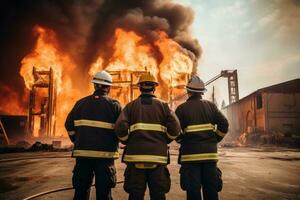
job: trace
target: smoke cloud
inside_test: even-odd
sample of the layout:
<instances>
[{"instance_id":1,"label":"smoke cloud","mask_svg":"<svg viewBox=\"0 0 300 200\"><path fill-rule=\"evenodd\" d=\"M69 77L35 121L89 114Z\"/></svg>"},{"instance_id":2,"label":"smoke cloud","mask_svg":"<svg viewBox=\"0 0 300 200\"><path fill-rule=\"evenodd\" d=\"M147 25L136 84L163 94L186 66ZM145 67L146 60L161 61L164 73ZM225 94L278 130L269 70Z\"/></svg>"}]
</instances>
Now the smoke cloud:
<instances>
[{"instance_id":1,"label":"smoke cloud","mask_svg":"<svg viewBox=\"0 0 300 200\"><path fill-rule=\"evenodd\" d=\"M99 54L105 58L109 58L113 52L113 50L107 41L111 40L117 26L127 30L131 30L143 36L147 40L152 41L156 38L157 31L163 31L167 33L169 37L173 39L182 46L196 64L201 55L201 48L197 40L191 37L189 30L190 26L193 21L193 12L191 8L166 0L93 0L78 1L72 0L42 0L28 0L24 1L14 0L1 1L1 17L0 22L1 28L0 37L1 49L0 62L1 70L0 79L2 83L9 85L17 91L20 91L21 98L24 86L22 79L19 75L20 63L22 59L34 46L36 39L32 32L34 25L40 25L52 29L57 35L60 46L64 51L68 52L81 72L87 73L89 65L94 62L96 58ZM0 98L4 95L3 91L0 91Z\"/></svg>"}]
</instances>

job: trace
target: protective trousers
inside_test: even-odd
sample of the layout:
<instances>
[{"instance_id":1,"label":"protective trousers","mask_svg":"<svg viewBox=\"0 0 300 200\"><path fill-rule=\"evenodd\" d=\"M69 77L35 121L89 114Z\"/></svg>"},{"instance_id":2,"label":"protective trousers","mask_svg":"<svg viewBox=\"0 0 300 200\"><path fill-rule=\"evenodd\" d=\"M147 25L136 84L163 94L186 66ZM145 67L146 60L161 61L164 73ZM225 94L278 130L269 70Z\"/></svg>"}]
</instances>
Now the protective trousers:
<instances>
[{"instance_id":1,"label":"protective trousers","mask_svg":"<svg viewBox=\"0 0 300 200\"><path fill-rule=\"evenodd\" d=\"M116 171L114 165L114 161L109 159L109 160L89 158L76 158L76 164L73 171L73 176L72 180L75 191L74 200L88 200L91 186L93 181L93 177L95 176L96 196L97 200L112 200L111 192L111 188L115 187L116 183Z\"/></svg>"},{"instance_id":2,"label":"protective trousers","mask_svg":"<svg viewBox=\"0 0 300 200\"><path fill-rule=\"evenodd\" d=\"M165 200L165 194L169 192L171 184L170 175L168 169L165 165L159 165L155 168L151 169L140 169L136 168L134 164L128 164L124 174L125 178L124 189L129 195L129 200L143 200L147 185L148 185L149 189L150 195L151 200Z\"/></svg>"},{"instance_id":3,"label":"protective trousers","mask_svg":"<svg viewBox=\"0 0 300 200\"><path fill-rule=\"evenodd\" d=\"M216 162L204 162L202 163L193 163L185 164L187 163L182 164L180 171L180 180L181 188L187 192L187 200L202 200L201 193L201 188L202 190L204 200L218 200L218 193L222 188L221 171L218 171L216 164Z\"/></svg>"}]
</instances>

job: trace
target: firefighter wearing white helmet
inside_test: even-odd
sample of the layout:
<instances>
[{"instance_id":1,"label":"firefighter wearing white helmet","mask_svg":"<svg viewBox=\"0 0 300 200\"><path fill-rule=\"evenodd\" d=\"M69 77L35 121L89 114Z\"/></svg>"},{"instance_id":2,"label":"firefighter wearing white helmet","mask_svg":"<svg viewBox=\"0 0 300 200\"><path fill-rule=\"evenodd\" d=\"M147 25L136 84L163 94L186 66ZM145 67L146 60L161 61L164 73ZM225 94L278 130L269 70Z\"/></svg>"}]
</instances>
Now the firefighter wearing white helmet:
<instances>
[{"instance_id":1,"label":"firefighter wearing white helmet","mask_svg":"<svg viewBox=\"0 0 300 200\"><path fill-rule=\"evenodd\" d=\"M170 175L168 171L167 164L169 163L168 150L168 144L178 136L180 129L179 122L174 112L170 110L169 105L154 96L155 88L158 84L158 83L153 75L147 73L142 75L139 80L138 84L141 94L138 98L126 105L119 117L114 128L120 141L126 145L123 155L122 161L126 163L127 165L124 176L125 176L124 188L127 193L129 193L129 199L139 200L143 198L148 184L151 199L165 200L165 195L170 189Z\"/></svg>"},{"instance_id":2,"label":"firefighter wearing white helmet","mask_svg":"<svg viewBox=\"0 0 300 200\"><path fill-rule=\"evenodd\" d=\"M112 78L110 74L105 71L103 71L96 73L91 82L94 84L95 92L91 95L78 100L66 119L65 126L68 132L70 138L74 145L72 156L76 158L76 163L74 168L72 181L75 191L74 200L85 200L89 199L89 193L93 178L95 175L96 183L96 193L97 199L112 199L111 194L111 188L115 186L116 182L116 172L113 160L119 158L118 147L118 139L114 132L114 124L118 117L121 111L121 107L118 101L113 99L108 96L112 82Z\"/></svg>"},{"instance_id":3,"label":"firefighter wearing white helmet","mask_svg":"<svg viewBox=\"0 0 300 200\"><path fill-rule=\"evenodd\" d=\"M192 76L188 83L186 87L187 91L191 93L202 93L206 92L205 84L198 76L194 75L195 76Z\"/></svg>"},{"instance_id":4,"label":"firefighter wearing white helmet","mask_svg":"<svg viewBox=\"0 0 300 200\"><path fill-rule=\"evenodd\" d=\"M177 107L176 112L181 124L182 134L175 140L181 144L179 151L179 164L181 164L180 175L180 182L181 188L187 192L187 200L197 199L201 199L201 188L204 200L218 200L218 193L222 188L221 171L218 169L216 164L218 159L217 147L217 143L220 142L228 131L228 122L226 118L212 102L202 99L202 95L206 91L204 82L197 76L192 76L186 87L189 97L187 101Z\"/></svg>"},{"instance_id":5,"label":"firefighter wearing white helmet","mask_svg":"<svg viewBox=\"0 0 300 200\"><path fill-rule=\"evenodd\" d=\"M104 71L100 71L102 72L97 72L94 76L92 80L92 83L96 84L105 85L111 86L112 84L112 79L111 75L108 72Z\"/></svg>"}]
</instances>

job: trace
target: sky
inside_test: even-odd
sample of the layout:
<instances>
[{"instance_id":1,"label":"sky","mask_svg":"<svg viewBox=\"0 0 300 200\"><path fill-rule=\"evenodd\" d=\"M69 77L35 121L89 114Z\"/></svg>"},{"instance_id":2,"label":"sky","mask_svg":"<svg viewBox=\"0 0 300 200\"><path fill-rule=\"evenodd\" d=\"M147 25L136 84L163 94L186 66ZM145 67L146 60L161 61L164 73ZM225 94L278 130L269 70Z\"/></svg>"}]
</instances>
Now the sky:
<instances>
[{"instance_id":1,"label":"sky","mask_svg":"<svg viewBox=\"0 0 300 200\"><path fill-rule=\"evenodd\" d=\"M194 22L191 28L192 35L198 39L203 49L203 53L198 66L199 73L203 80L206 81L220 73L221 70L230 69L237 69L238 71L240 99L241 98L261 88L300 77L300 0L213 0L177 0L176 2L192 7L194 11ZM215 93L219 106L223 98L228 103L227 79L220 79L214 83L215 87ZM210 96L212 90L210 85L206 96Z\"/></svg>"}]
</instances>

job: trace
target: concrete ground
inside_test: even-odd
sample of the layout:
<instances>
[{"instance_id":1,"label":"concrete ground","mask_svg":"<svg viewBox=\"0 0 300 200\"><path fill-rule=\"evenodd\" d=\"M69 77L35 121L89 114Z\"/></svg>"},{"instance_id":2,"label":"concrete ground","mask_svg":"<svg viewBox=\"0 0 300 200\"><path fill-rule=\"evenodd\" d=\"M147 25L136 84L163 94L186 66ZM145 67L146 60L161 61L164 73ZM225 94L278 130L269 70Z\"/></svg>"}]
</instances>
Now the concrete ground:
<instances>
[{"instance_id":1,"label":"concrete ground","mask_svg":"<svg viewBox=\"0 0 300 200\"><path fill-rule=\"evenodd\" d=\"M293 200L300 199L300 150L277 148L240 148L222 148L219 150L220 156L219 166L223 172L224 187L220 195L220 199L229 200L239 199L250 200L261 200L266 199L279 200L286 199ZM0 199L10 200L23 199L32 195L49 190L65 187L71 187L71 176L74 163L74 159L70 158L70 152L37 152L35 153L24 153L0 154ZM167 195L167 199L185 199L185 193L180 189L179 178L179 166L177 163L177 149L171 150L171 163L169 166L172 182L171 190ZM72 199L73 191L68 190L60 192L49 194L35 199ZM113 191L113 195L114 199L119 200L127 199L127 194L123 191L122 184L118 184ZM123 180L123 174L125 165L118 160L116 165L117 169L118 181ZM95 199L94 189L92 189L91 199ZM149 199L148 192L144 199Z\"/></svg>"}]
</instances>

